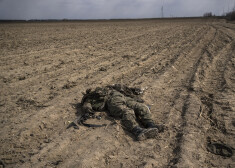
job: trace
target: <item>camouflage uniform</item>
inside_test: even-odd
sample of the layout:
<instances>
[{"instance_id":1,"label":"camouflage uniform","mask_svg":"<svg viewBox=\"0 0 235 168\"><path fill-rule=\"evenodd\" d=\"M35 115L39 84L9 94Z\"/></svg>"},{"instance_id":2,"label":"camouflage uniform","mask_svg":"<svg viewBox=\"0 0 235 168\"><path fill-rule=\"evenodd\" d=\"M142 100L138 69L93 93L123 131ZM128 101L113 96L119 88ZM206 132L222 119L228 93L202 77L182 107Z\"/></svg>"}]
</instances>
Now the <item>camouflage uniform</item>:
<instances>
[{"instance_id":1,"label":"camouflage uniform","mask_svg":"<svg viewBox=\"0 0 235 168\"><path fill-rule=\"evenodd\" d=\"M134 127L138 126L138 124L136 121L136 117L138 118L141 123L145 126L146 126L146 124L153 121L151 118L151 114L149 108L145 105L136 101L132 98L124 96L124 95L119 92L114 90L114 91L111 92L107 101L107 108L110 114L115 117L120 117L123 125L126 129L131 131Z\"/></svg>"},{"instance_id":2,"label":"camouflage uniform","mask_svg":"<svg viewBox=\"0 0 235 168\"><path fill-rule=\"evenodd\" d=\"M95 111L101 111L108 110L111 116L122 118L121 119L122 124L127 130L131 131L134 127L138 126L138 122L137 124L136 119L137 117L141 123L142 123L145 127L147 123L152 122L153 124L153 120L151 119L151 115L150 111L148 107L142 103L136 101L134 98L128 97L116 90L108 88L109 87L105 87L103 88L96 88L95 91L91 92L91 90L87 95L87 96L83 98L82 102L83 106L83 109L88 112L91 112L91 109Z\"/></svg>"}]
</instances>

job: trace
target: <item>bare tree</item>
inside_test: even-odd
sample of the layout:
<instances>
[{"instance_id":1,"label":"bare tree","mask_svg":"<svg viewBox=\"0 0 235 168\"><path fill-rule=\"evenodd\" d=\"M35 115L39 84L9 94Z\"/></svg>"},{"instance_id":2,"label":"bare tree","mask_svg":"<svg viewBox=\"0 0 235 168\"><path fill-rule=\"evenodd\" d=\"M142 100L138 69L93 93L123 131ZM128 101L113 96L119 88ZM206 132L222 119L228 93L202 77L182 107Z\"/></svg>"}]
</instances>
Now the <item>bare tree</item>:
<instances>
[{"instance_id":1,"label":"bare tree","mask_svg":"<svg viewBox=\"0 0 235 168\"><path fill-rule=\"evenodd\" d=\"M204 13L203 17L212 17L212 15L213 17L212 12L206 12L208 13Z\"/></svg>"}]
</instances>

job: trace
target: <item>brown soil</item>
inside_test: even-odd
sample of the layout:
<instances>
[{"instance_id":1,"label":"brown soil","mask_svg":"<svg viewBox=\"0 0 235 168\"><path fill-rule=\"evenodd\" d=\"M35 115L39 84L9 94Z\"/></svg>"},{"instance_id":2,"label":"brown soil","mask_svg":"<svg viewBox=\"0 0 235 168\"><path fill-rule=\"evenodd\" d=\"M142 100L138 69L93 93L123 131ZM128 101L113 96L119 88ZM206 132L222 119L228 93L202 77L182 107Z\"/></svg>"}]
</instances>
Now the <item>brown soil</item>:
<instances>
[{"instance_id":1,"label":"brown soil","mask_svg":"<svg viewBox=\"0 0 235 168\"><path fill-rule=\"evenodd\" d=\"M207 147L207 141L225 144L235 149L235 25L221 20L182 19L180 20L153 20L76 22L0 23L0 86L1 90L0 103L0 166L13 167L100 167L161 167L235 167L234 157L225 157L208 152ZM82 126L77 130L72 128L66 129L69 122L74 120L76 116L75 105L80 102L83 93L87 88L101 86L117 83L146 88L144 99L151 109L154 120L158 123L165 124L168 129L155 138L139 142L121 127L120 122L103 113L101 120L89 120L90 123L109 124L105 127L92 129Z\"/></svg>"}]
</instances>

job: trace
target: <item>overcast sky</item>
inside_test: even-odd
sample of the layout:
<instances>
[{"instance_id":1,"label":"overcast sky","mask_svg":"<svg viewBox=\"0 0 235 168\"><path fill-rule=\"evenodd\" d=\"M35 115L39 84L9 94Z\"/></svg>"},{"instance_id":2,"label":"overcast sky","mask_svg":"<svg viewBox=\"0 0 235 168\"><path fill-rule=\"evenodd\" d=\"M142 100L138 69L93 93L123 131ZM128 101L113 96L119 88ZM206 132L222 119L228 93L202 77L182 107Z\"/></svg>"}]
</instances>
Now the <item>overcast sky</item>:
<instances>
[{"instance_id":1,"label":"overcast sky","mask_svg":"<svg viewBox=\"0 0 235 168\"><path fill-rule=\"evenodd\" d=\"M32 19L65 19L63 18L72 19L100 19L123 18L148 18L161 17L161 7L163 6L164 17L179 17L202 16L206 12L212 12L213 14L220 15L224 12L226 12L234 7L235 7L235 0L0 0L0 19L21 19L25 20Z\"/></svg>"}]
</instances>

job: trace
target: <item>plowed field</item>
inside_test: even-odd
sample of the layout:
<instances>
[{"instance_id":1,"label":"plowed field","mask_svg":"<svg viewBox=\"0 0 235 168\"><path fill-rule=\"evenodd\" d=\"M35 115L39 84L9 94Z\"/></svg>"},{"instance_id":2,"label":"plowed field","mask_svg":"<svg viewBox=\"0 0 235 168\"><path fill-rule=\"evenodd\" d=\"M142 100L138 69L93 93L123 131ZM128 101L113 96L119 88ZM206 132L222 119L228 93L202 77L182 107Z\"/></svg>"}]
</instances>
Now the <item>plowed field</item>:
<instances>
[{"instance_id":1,"label":"plowed field","mask_svg":"<svg viewBox=\"0 0 235 168\"><path fill-rule=\"evenodd\" d=\"M235 145L235 24L227 23L223 20L183 19L166 20L98 21L64 22L0 23L0 152L0 167L48 167L89 167L93 168L112 167L160 167L219 167L235 167L235 156L228 157L214 154L208 150L208 144L215 143L224 144L234 151ZM70 121L74 120L76 116L76 104L81 101L82 94L86 89L115 83L120 83L132 86L145 88L144 97L146 104L150 106L153 117L157 123L166 125L167 129L156 138L138 142L133 136L122 128L118 119L114 119L104 112L100 114L102 120L90 119L88 123L107 124L107 127L95 128L89 128L82 126L78 129L66 129Z\"/></svg>"}]
</instances>

